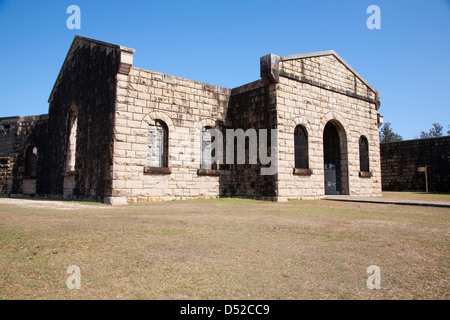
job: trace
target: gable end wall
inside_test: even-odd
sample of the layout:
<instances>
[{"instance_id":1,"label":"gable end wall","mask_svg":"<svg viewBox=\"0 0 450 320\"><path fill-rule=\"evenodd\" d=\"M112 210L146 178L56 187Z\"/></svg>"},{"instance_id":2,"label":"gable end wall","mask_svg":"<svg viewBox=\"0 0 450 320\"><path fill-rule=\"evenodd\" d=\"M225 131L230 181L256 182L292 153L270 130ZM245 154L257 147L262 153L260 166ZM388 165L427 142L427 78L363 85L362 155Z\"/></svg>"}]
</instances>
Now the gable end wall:
<instances>
[{"instance_id":1,"label":"gable end wall","mask_svg":"<svg viewBox=\"0 0 450 320\"><path fill-rule=\"evenodd\" d=\"M348 156L346 166L348 170L348 179L347 194L361 196L381 196L381 176L379 146L378 120L376 106L376 94L361 81L338 60L333 55L292 60L280 61L280 80L277 86L277 111L279 134L279 179L278 184L280 200L286 200L318 198L324 196L323 130L327 122L331 120L336 120L344 127L347 144L340 147L346 148ZM297 125L303 125L308 132L309 150L309 166L312 171L311 175L294 175L293 170L295 166L294 149L294 130ZM369 142L369 152L371 178L359 178L359 139L361 135L366 136Z\"/></svg>"}]
</instances>

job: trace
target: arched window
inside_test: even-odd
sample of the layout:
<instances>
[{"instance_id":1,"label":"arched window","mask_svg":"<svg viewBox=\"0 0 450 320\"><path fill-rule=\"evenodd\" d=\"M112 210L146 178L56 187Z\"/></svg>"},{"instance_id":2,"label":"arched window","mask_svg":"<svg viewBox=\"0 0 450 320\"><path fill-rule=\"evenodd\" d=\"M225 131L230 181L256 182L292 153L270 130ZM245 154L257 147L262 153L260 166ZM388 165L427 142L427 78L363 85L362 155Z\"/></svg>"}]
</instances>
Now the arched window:
<instances>
[{"instance_id":1,"label":"arched window","mask_svg":"<svg viewBox=\"0 0 450 320\"><path fill-rule=\"evenodd\" d=\"M359 142L360 163L360 171L363 172L369 172L369 158L368 141L366 137L365 136L361 136Z\"/></svg>"},{"instance_id":2,"label":"arched window","mask_svg":"<svg viewBox=\"0 0 450 320\"><path fill-rule=\"evenodd\" d=\"M68 139L67 143L66 166L66 172L71 172L75 171L76 155L77 133L77 112L76 108L72 108L69 114L68 123Z\"/></svg>"},{"instance_id":3,"label":"arched window","mask_svg":"<svg viewBox=\"0 0 450 320\"><path fill-rule=\"evenodd\" d=\"M25 175L26 175L32 178L36 177L37 173L37 148L33 146L31 146L27 148L25 158Z\"/></svg>"},{"instance_id":4,"label":"arched window","mask_svg":"<svg viewBox=\"0 0 450 320\"><path fill-rule=\"evenodd\" d=\"M201 160L200 167L201 169L216 170L217 168L217 164L214 160L215 154L215 150L212 145L215 137L211 130L215 130L210 127L204 127L201 132L201 138L200 136L201 146Z\"/></svg>"},{"instance_id":5,"label":"arched window","mask_svg":"<svg viewBox=\"0 0 450 320\"><path fill-rule=\"evenodd\" d=\"M147 167L168 167L168 130L167 126L164 122L159 120L155 120L154 123L149 125L148 130L148 140L147 163Z\"/></svg>"},{"instance_id":6,"label":"arched window","mask_svg":"<svg viewBox=\"0 0 450 320\"><path fill-rule=\"evenodd\" d=\"M210 131L209 132L210 127L204 127L201 132L201 138L200 136L201 146L201 159L200 168L203 169L211 169L212 160L211 147L212 139Z\"/></svg>"},{"instance_id":7,"label":"arched window","mask_svg":"<svg viewBox=\"0 0 450 320\"><path fill-rule=\"evenodd\" d=\"M299 125L295 128L294 136L295 148L295 169L309 169L308 145L308 137L306 129L303 126Z\"/></svg>"}]
</instances>

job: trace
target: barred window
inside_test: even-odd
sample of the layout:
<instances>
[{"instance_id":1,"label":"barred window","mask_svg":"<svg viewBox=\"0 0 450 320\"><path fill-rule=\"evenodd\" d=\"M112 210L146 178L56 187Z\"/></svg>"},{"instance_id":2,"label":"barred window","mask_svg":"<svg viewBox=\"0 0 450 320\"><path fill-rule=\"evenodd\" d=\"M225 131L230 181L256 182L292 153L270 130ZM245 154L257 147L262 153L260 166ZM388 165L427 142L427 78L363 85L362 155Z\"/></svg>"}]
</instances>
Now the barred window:
<instances>
[{"instance_id":1,"label":"barred window","mask_svg":"<svg viewBox=\"0 0 450 320\"><path fill-rule=\"evenodd\" d=\"M27 175L31 177L35 177L37 174L37 148L33 146L31 146L27 148L25 156L25 175Z\"/></svg>"},{"instance_id":2,"label":"barred window","mask_svg":"<svg viewBox=\"0 0 450 320\"><path fill-rule=\"evenodd\" d=\"M201 143L201 158L200 169L208 169L217 170L217 163L213 162L215 155L215 149L213 149L213 142L215 138L211 132L212 128L210 127L204 127L202 130L200 139Z\"/></svg>"},{"instance_id":3,"label":"barred window","mask_svg":"<svg viewBox=\"0 0 450 320\"><path fill-rule=\"evenodd\" d=\"M306 129L303 126L299 125L295 128L294 136L295 148L295 169L309 169L308 146L308 137Z\"/></svg>"},{"instance_id":4,"label":"barred window","mask_svg":"<svg viewBox=\"0 0 450 320\"><path fill-rule=\"evenodd\" d=\"M368 141L366 137L362 136L361 135L359 142L360 163L360 171L363 172L369 172L369 158Z\"/></svg>"},{"instance_id":5,"label":"barred window","mask_svg":"<svg viewBox=\"0 0 450 320\"><path fill-rule=\"evenodd\" d=\"M159 120L155 120L154 124L150 124L148 128L148 140L147 163L147 167L168 167L168 130L167 126L164 122Z\"/></svg>"}]
</instances>

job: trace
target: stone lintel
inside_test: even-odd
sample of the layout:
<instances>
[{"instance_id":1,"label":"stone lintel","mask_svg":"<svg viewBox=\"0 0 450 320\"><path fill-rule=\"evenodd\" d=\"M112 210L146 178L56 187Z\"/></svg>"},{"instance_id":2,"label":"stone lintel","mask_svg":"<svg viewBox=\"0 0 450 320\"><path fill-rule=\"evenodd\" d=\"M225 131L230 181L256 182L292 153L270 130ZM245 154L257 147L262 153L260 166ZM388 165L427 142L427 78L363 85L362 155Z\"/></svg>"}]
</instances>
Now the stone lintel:
<instances>
[{"instance_id":1,"label":"stone lintel","mask_svg":"<svg viewBox=\"0 0 450 320\"><path fill-rule=\"evenodd\" d=\"M370 178L372 177L372 173L370 172L364 172L360 171L359 173L359 177L364 178Z\"/></svg>"},{"instance_id":2,"label":"stone lintel","mask_svg":"<svg viewBox=\"0 0 450 320\"><path fill-rule=\"evenodd\" d=\"M296 175L309 176L313 174L311 173L313 173L311 169L299 168L294 168L293 170L293 174Z\"/></svg>"},{"instance_id":3,"label":"stone lintel","mask_svg":"<svg viewBox=\"0 0 450 320\"><path fill-rule=\"evenodd\" d=\"M215 169L198 169L197 172L198 175L205 175L214 176L218 176L220 175L220 171Z\"/></svg>"},{"instance_id":4,"label":"stone lintel","mask_svg":"<svg viewBox=\"0 0 450 320\"><path fill-rule=\"evenodd\" d=\"M171 169L167 167L144 167L144 174L171 174Z\"/></svg>"}]
</instances>

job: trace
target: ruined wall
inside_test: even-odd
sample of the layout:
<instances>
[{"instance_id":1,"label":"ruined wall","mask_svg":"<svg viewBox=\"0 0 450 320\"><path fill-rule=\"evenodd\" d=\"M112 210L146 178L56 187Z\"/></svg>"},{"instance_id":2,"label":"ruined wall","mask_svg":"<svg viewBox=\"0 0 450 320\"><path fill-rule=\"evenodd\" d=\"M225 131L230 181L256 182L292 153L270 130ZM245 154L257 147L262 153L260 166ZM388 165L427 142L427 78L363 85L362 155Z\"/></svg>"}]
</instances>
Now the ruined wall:
<instances>
[{"instance_id":1,"label":"ruined wall","mask_svg":"<svg viewBox=\"0 0 450 320\"><path fill-rule=\"evenodd\" d=\"M382 184L383 191L418 191L426 191L425 178L424 172L418 172L418 167L422 167L427 166L428 182L430 192L450 192L450 135L445 137L422 139L410 140L398 142L384 143L380 144L381 154Z\"/></svg>"},{"instance_id":2,"label":"ruined wall","mask_svg":"<svg viewBox=\"0 0 450 320\"><path fill-rule=\"evenodd\" d=\"M7 157L0 157L0 195L9 195L11 190L12 180L12 172L10 164L10 158L9 156Z\"/></svg>"},{"instance_id":3,"label":"ruined wall","mask_svg":"<svg viewBox=\"0 0 450 320\"><path fill-rule=\"evenodd\" d=\"M40 115L38 116L17 117L13 119L0 119L0 126L4 127L5 125L9 125L9 132L0 133L0 143L1 147L0 154L0 160L4 160L0 164L0 194L8 195L12 194L21 195L34 195L40 192L44 186L36 181L42 181L42 170L45 159L47 135L47 127L48 115ZM32 176L26 172L26 156L28 148L37 148L36 170L36 174Z\"/></svg>"},{"instance_id":4,"label":"ruined wall","mask_svg":"<svg viewBox=\"0 0 450 320\"><path fill-rule=\"evenodd\" d=\"M277 113L275 85L266 85L261 81L257 81L232 90L229 109L227 115L227 129L242 129L246 131L249 129L255 129L258 135L256 148L257 152L260 148L259 129L267 129L268 135L272 129L277 129ZM229 177L223 177L223 196L251 198L269 200L277 200L277 174L269 175L261 175L261 163L258 155L258 164L249 164L249 139L246 137L246 151L245 164L226 165L226 168L230 170L231 174ZM267 138L268 145L266 153L269 155L271 149L269 134ZM236 163L237 150L235 142L235 162Z\"/></svg>"},{"instance_id":5,"label":"ruined wall","mask_svg":"<svg viewBox=\"0 0 450 320\"><path fill-rule=\"evenodd\" d=\"M132 67L128 75L117 74L118 83L114 137L114 177L113 181L114 197L125 197L132 201L147 201L198 198L211 198L220 196L219 172L199 172L200 164L200 139L201 129L205 126L222 129L225 122L230 93L229 89L142 69ZM167 125L169 134L169 148L168 170L147 170L148 126L156 120L161 120ZM220 175L227 175L226 171L220 170Z\"/></svg>"},{"instance_id":6,"label":"ruined wall","mask_svg":"<svg viewBox=\"0 0 450 320\"><path fill-rule=\"evenodd\" d=\"M20 117L10 117L0 118L0 157L8 157L11 153L13 149L15 143L19 128Z\"/></svg>"},{"instance_id":7,"label":"ruined wall","mask_svg":"<svg viewBox=\"0 0 450 320\"><path fill-rule=\"evenodd\" d=\"M341 139L341 148L348 156L341 159L341 163L347 172L341 172L348 176L347 185L342 186L345 194L363 196L376 196L381 195L381 178L379 152L379 139L376 104L376 93L368 87L340 61L333 54L314 57L280 61L280 77L277 86L277 110L279 134L279 179L278 184L280 200L284 200L316 198L324 195L324 174L323 133L326 123L331 120L336 121L342 126L342 133L345 139ZM303 125L308 132L309 152L309 166L312 174L294 174L295 161L294 152L294 130L297 125ZM369 156L371 177L359 177L359 139L361 135L366 136L369 142Z\"/></svg>"},{"instance_id":8,"label":"ruined wall","mask_svg":"<svg viewBox=\"0 0 450 320\"><path fill-rule=\"evenodd\" d=\"M61 195L65 192L67 196L99 200L112 193L112 176L113 142L116 90L116 75L118 71L120 62L120 47L103 43L76 37L56 83L49 102L49 133L47 159L44 170L45 184L44 194ZM70 175L66 174L67 143L69 134L68 123L69 113L72 108L76 108L77 112L76 151L76 159L75 172Z\"/></svg>"},{"instance_id":9,"label":"ruined wall","mask_svg":"<svg viewBox=\"0 0 450 320\"><path fill-rule=\"evenodd\" d=\"M6 118L1 118L0 121L0 195L7 195L11 193L12 181L12 164L13 156L12 154L14 145L16 141L17 134L19 129L19 125L20 117L10 117Z\"/></svg>"}]
</instances>

